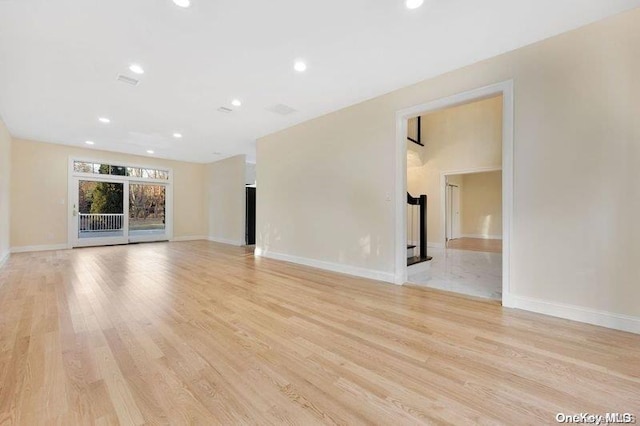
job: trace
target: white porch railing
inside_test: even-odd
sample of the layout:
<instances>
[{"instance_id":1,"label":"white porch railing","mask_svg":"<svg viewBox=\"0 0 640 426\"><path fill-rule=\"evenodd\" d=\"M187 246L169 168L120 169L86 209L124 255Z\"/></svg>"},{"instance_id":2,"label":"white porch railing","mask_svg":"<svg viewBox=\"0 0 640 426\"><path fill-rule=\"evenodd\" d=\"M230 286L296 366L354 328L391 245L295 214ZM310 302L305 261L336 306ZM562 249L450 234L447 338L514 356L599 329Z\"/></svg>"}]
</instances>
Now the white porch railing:
<instances>
[{"instance_id":1,"label":"white porch railing","mask_svg":"<svg viewBox=\"0 0 640 426\"><path fill-rule=\"evenodd\" d=\"M79 232L105 232L122 230L124 223L124 214L85 214L79 213Z\"/></svg>"}]
</instances>

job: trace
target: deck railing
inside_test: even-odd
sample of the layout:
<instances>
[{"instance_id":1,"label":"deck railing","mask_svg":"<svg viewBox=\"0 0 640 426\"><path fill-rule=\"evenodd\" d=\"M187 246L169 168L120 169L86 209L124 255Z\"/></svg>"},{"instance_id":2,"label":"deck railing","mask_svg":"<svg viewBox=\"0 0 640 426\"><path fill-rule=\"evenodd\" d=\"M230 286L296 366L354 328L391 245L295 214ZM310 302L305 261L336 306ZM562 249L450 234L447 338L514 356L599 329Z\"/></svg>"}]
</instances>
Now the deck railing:
<instances>
[{"instance_id":1,"label":"deck railing","mask_svg":"<svg viewBox=\"0 0 640 426\"><path fill-rule=\"evenodd\" d=\"M124 220L124 214L84 214L80 213L78 218L79 222L79 230L82 232L86 231L97 232L104 232L121 230L123 228Z\"/></svg>"}]
</instances>

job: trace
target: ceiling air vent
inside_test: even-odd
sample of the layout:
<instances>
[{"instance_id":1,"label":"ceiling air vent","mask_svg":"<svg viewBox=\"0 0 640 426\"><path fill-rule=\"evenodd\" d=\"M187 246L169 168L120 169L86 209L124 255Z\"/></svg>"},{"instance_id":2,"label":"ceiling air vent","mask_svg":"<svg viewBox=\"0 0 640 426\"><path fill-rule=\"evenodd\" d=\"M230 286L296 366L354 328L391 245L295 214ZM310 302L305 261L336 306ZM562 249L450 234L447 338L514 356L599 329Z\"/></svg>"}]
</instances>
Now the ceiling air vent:
<instances>
[{"instance_id":1,"label":"ceiling air vent","mask_svg":"<svg viewBox=\"0 0 640 426\"><path fill-rule=\"evenodd\" d=\"M273 106L266 108L266 110L280 115L288 115L297 112L296 110L286 105L282 104L278 104Z\"/></svg>"},{"instance_id":2,"label":"ceiling air vent","mask_svg":"<svg viewBox=\"0 0 640 426\"><path fill-rule=\"evenodd\" d=\"M119 74L117 78L118 81L134 86L136 86L139 84L139 80L120 74Z\"/></svg>"},{"instance_id":3,"label":"ceiling air vent","mask_svg":"<svg viewBox=\"0 0 640 426\"><path fill-rule=\"evenodd\" d=\"M218 111L224 113L231 113L233 110L229 108L222 106L218 108Z\"/></svg>"}]
</instances>

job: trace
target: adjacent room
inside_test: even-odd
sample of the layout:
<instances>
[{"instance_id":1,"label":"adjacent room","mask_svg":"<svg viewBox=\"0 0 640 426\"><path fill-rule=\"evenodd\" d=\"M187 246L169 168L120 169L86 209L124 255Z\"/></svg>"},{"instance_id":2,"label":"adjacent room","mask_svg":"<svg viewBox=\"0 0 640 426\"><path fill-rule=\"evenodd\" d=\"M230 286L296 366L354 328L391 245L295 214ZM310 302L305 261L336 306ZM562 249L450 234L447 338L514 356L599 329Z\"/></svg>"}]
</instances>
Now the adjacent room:
<instances>
[{"instance_id":1,"label":"adjacent room","mask_svg":"<svg viewBox=\"0 0 640 426\"><path fill-rule=\"evenodd\" d=\"M0 0L0 425L317 425L550 424L561 423L637 424L640 411L640 227L636 226L640 202L640 49L640 0L494 0L261 1L157 0Z\"/></svg>"},{"instance_id":2,"label":"adjacent room","mask_svg":"<svg viewBox=\"0 0 640 426\"><path fill-rule=\"evenodd\" d=\"M426 195L424 227L420 222L419 206L407 204L407 217L408 283L489 299L502 300L502 160L503 96L493 96L409 118L407 125L407 184L409 196ZM426 255L420 255L421 233L426 244Z\"/></svg>"}]
</instances>

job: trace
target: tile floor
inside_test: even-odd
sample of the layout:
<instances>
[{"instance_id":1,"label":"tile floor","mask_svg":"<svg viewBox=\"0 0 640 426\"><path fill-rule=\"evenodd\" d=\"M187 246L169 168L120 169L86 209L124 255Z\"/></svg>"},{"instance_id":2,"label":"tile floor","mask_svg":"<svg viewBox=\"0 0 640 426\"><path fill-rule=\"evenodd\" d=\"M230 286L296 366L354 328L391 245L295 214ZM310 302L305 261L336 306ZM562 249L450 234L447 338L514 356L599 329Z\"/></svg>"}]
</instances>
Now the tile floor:
<instances>
[{"instance_id":1,"label":"tile floor","mask_svg":"<svg viewBox=\"0 0 640 426\"><path fill-rule=\"evenodd\" d=\"M409 273L408 279L409 283L438 289L460 293L477 297L501 300L502 280L502 254L498 253L451 249L429 248L429 255L434 257L427 272Z\"/></svg>"}]
</instances>

